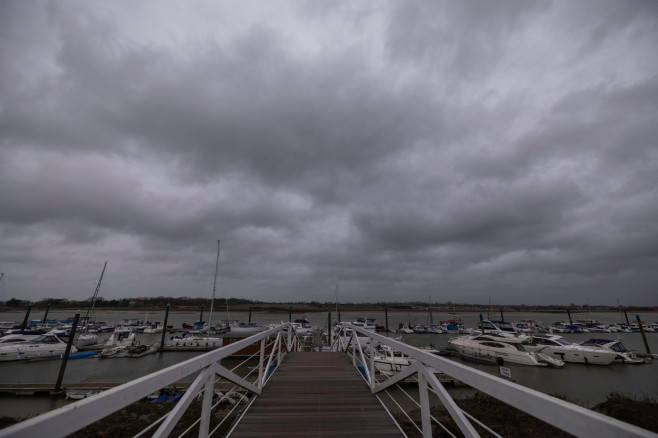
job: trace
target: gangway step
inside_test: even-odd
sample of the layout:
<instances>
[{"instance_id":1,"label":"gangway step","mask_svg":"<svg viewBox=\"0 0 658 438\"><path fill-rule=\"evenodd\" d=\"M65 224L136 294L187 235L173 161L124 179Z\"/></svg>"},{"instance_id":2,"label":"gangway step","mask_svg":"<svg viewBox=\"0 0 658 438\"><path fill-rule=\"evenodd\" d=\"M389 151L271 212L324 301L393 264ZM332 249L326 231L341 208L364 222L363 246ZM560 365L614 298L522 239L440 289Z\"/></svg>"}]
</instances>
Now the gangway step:
<instances>
[{"instance_id":1,"label":"gangway step","mask_svg":"<svg viewBox=\"0 0 658 438\"><path fill-rule=\"evenodd\" d=\"M329 352L302 352L289 354L265 387L263 392L248 410L230 436L234 438L241 437L383 437L400 437L404 436L388 413L366 384L345 354Z\"/></svg>"}]
</instances>

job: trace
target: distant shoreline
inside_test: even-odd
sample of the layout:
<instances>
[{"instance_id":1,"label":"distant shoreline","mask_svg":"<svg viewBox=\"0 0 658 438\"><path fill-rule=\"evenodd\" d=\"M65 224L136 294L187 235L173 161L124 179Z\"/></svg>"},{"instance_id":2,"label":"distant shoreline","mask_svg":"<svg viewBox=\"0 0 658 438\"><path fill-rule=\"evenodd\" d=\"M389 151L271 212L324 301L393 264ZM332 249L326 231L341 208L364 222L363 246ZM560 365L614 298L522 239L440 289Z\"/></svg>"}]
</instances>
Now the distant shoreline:
<instances>
[{"instance_id":1,"label":"distant shoreline","mask_svg":"<svg viewBox=\"0 0 658 438\"><path fill-rule=\"evenodd\" d=\"M230 306L231 311L240 312L269 313L287 313L292 309L292 313L322 313L330 311L336 312L336 305L260 303L251 305L239 304ZM528 306L524 307L512 306L503 306L502 310L506 313L544 313L561 314L569 311L574 314L597 313L619 313L620 309L602 308L590 308L590 309L547 306ZM339 307L339 312L382 312L386 310L391 313L428 313L428 307L406 307L402 305L389 304L387 308L383 305L362 304L346 304ZM480 312L498 313L502 307L462 306L455 308L447 308L443 306L432 307L432 312L437 313L462 314ZM95 312L104 311L145 312L158 312L166 310L166 306L136 306L132 307L96 307ZM658 313L658 308L650 307L629 307L624 309L628 314L641 313ZM170 307L170 312L198 312L201 306L185 306L179 305ZM78 306L52 306L49 311L78 311L83 312L87 310ZM25 313L26 307L0 307L0 312L15 313ZM47 306L32 306L32 312L43 312ZM209 309L209 305L204 308Z\"/></svg>"}]
</instances>

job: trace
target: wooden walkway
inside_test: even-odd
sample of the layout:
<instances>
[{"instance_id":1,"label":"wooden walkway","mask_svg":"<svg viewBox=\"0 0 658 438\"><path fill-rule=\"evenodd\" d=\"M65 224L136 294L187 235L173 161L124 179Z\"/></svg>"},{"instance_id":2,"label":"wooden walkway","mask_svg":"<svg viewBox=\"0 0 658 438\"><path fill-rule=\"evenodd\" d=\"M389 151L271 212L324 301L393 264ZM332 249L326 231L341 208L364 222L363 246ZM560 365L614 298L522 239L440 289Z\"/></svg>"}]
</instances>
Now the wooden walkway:
<instances>
[{"instance_id":1,"label":"wooden walkway","mask_svg":"<svg viewBox=\"0 0 658 438\"><path fill-rule=\"evenodd\" d=\"M344 353L306 353L290 353L230 436L231 438L246 437L398 437L404 436L376 397L370 391L367 385Z\"/></svg>"}]
</instances>

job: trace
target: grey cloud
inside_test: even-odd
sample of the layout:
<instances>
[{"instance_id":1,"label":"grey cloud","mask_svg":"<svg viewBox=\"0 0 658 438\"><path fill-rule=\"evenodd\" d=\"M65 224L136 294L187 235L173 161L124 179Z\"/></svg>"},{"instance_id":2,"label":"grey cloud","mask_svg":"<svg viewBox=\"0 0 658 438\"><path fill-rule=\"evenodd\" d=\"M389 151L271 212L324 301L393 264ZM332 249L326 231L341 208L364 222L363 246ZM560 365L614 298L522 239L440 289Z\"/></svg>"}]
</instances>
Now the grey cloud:
<instances>
[{"instance_id":1,"label":"grey cloud","mask_svg":"<svg viewBox=\"0 0 658 438\"><path fill-rule=\"evenodd\" d=\"M0 205L0 265L26 297L43 296L43 278L29 276L34 270L52 274L48 291L86 296L103 261L110 258L113 295L207 295L199 278L212 273L216 238L222 240L224 293L271 300L329 300L337 282L350 302L426 298L430 292L439 300L483 302L489 294L500 294L500 301L555 303L576 301L597 289L602 302L608 302L629 285L638 304L652 303L651 285L656 283L656 180L657 62L652 58L656 19L655 8L639 2L629 11L592 2L577 5L510 1L493 6L487 2L392 3L323 5L296 1L258 16L261 10L231 12L212 5L203 10L226 25L220 27L188 10L159 9L157 17L148 3L135 9L113 4L104 9L52 2L43 7L8 1L0 15L0 55L11 61L0 65ZM175 30L154 22L178 14ZM533 64L543 59L536 46L546 50L545 72Z\"/></svg>"}]
</instances>

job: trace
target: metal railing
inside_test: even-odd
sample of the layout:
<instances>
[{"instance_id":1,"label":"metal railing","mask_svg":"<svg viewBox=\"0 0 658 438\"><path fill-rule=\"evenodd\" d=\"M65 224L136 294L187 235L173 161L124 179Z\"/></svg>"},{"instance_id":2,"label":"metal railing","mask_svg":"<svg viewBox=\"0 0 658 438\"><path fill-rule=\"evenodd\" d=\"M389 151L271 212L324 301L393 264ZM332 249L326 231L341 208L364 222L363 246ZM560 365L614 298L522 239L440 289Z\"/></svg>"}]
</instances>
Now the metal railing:
<instances>
[{"instance_id":1,"label":"metal railing","mask_svg":"<svg viewBox=\"0 0 658 438\"><path fill-rule=\"evenodd\" d=\"M525 387L456 362L424 351L412 346L350 324L342 323L335 326L332 342L332 350L350 353L354 364L359 370L375 395L415 375L418 381L423 437L428 438L432 436L429 396L429 391L435 393L465 437L479 437L478 433L467 417L485 427L459 407L436 377L435 372L443 373L522 411L571 434L582 437L604 436L627 437L658 437L655 433L615 419L571 403ZM410 360L410 365L380 384L375 378L374 347L378 343L387 346L406 355ZM369 354L364 353L364 347L359 340L358 334L368 338L366 345Z\"/></svg>"},{"instance_id":2,"label":"metal railing","mask_svg":"<svg viewBox=\"0 0 658 438\"><path fill-rule=\"evenodd\" d=\"M218 376L256 395L260 394L272 373L274 364L280 365L287 352L302 350L302 345L290 322L259 333L226 346L161 370L90 397L43 414L0 431L0 438L8 437L65 436L77 431L109 415L166 387L198 373L176 405L171 411L135 436L140 436L158 426L152 437L167 437L196 397L201 397L201 415L187 431L199 424L199 437L206 437L214 431L209 431L211 411L219 402L212 404L215 382ZM219 361L257 342L260 342L258 371L258 375L252 382L222 366ZM268 350L272 344L270 354L266 354L266 344Z\"/></svg>"}]
</instances>

